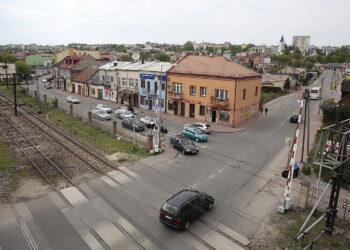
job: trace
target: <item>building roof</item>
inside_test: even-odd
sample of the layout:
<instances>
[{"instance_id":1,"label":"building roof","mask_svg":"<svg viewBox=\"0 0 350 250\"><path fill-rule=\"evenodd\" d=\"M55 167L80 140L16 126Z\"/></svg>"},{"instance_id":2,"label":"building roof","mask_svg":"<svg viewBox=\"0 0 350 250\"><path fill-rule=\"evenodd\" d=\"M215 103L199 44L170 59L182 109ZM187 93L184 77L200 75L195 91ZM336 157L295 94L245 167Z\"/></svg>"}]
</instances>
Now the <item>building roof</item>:
<instances>
[{"instance_id":1,"label":"building roof","mask_svg":"<svg viewBox=\"0 0 350 250\"><path fill-rule=\"evenodd\" d=\"M98 69L99 68L94 68L90 67L85 69L74 77L73 77L72 81L76 82L85 83L86 83L91 76L95 74Z\"/></svg>"},{"instance_id":2,"label":"building roof","mask_svg":"<svg viewBox=\"0 0 350 250\"><path fill-rule=\"evenodd\" d=\"M119 61L115 60L115 61L110 62L103 65L99 67L99 69L104 70L115 70L119 67L127 65L133 63L131 62L127 62Z\"/></svg>"},{"instance_id":3,"label":"building roof","mask_svg":"<svg viewBox=\"0 0 350 250\"><path fill-rule=\"evenodd\" d=\"M280 40L281 43L284 42L284 39L283 34Z\"/></svg>"},{"instance_id":4,"label":"building roof","mask_svg":"<svg viewBox=\"0 0 350 250\"><path fill-rule=\"evenodd\" d=\"M238 64L222 56L201 56L187 55L177 62L178 66L174 66L168 70L168 73L188 74L195 75L217 76L222 77L228 77L239 78L261 76L256 72Z\"/></svg>"},{"instance_id":5,"label":"building roof","mask_svg":"<svg viewBox=\"0 0 350 250\"><path fill-rule=\"evenodd\" d=\"M155 63L148 65L143 68L142 67L142 71L153 72L157 72L161 73L162 72L164 73L170 69L170 68L174 65L168 62L155 62Z\"/></svg>"},{"instance_id":6,"label":"building roof","mask_svg":"<svg viewBox=\"0 0 350 250\"><path fill-rule=\"evenodd\" d=\"M146 62L142 63L141 61L137 62L136 62L120 66L117 67L118 70L125 70L136 71L141 70L146 67L155 63L157 63L154 61L150 62Z\"/></svg>"}]
</instances>

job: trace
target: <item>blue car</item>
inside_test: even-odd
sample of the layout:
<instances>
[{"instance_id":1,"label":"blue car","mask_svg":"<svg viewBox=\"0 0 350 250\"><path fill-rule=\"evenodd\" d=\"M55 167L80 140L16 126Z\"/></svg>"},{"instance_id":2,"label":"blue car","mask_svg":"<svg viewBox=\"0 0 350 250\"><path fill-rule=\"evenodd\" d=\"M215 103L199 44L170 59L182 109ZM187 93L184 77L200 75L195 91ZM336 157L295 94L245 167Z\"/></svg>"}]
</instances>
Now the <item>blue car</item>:
<instances>
[{"instance_id":1,"label":"blue car","mask_svg":"<svg viewBox=\"0 0 350 250\"><path fill-rule=\"evenodd\" d=\"M208 140L208 135L200 129L194 126L184 126L184 128L182 131L182 135L183 135L190 139L194 140L198 142L204 142Z\"/></svg>"}]
</instances>

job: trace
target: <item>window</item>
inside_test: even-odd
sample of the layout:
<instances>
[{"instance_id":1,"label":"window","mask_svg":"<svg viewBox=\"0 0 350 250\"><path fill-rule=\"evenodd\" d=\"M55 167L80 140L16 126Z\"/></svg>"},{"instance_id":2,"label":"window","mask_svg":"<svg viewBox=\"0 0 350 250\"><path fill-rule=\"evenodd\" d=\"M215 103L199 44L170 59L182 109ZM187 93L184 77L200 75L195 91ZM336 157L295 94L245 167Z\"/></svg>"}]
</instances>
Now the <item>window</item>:
<instances>
[{"instance_id":1,"label":"window","mask_svg":"<svg viewBox=\"0 0 350 250\"><path fill-rule=\"evenodd\" d=\"M246 97L246 89L243 89L243 101Z\"/></svg>"},{"instance_id":2,"label":"window","mask_svg":"<svg viewBox=\"0 0 350 250\"><path fill-rule=\"evenodd\" d=\"M141 105L145 105L145 96L140 96L140 103Z\"/></svg>"},{"instance_id":3,"label":"window","mask_svg":"<svg viewBox=\"0 0 350 250\"><path fill-rule=\"evenodd\" d=\"M114 98L114 92L111 92L111 98Z\"/></svg>"},{"instance_id":4,"label":"window","mask_svg":"<svg viewBox=\"0 0 350 250\"><path fill-rule=\"evenodd\" d=\"M206 89L207 91L206 87L200 87L200 96L206 96Z\"/></svg>"},{"instance_id":5,"label":"window","mask_svg":"<svg viewBox=\"0 0 350 250\"><path fill-rule=\"evenodd\" d=\"M168 103L168 110L174 110L174 104L172 103Z\"/></svg>"},{"instance_id":6,"label":"window","mask_svg":"<svg viewBox=\"0 0 350 250\"><path fill-rule=\"evenodd\" d=\"M118 80L117 84L120 85L121 84L121 80L119 76L118 79Z\"/></svg>"},{"instance_id":7,"label":"window","mask_svg":"<svg viewBox=\"0 0 350 250\"><path fill-rule=\"evenodd\" d=\"M145 79L141 79L141 88L145 88Z\"/></svg>"},{"instance_id":8,"label":"window","mask_svg":"<svg viewBox=\"0 0 350 250\"><path fill-rule=\"evenodd\" d=\"M228 110L221 110L220 113L220 120L223 121L229 121L230 115L230 111Z\"/></svg>"},{"instance_id":9,"label":"window","mask_svg":"<svg viewBox=\"0 0 350 250\"><path fill-rule=\"evenodd\" d=\"M113 82L114 78L113 80L113 76L110 76L110 81Z\"/></svg>"},{"instance_id":10,"label":"window","mask_svg":"<svg viewBox=\"0 0 350 250\"><path fill-rule=\"evenodd\" d=\"M196 86L190 86L190 95L196 95Z\"/></svg>"},{"instance_id":11,"label":"window","mask_svg":"<svg viewBox=\"0 0 350 250\"><path fill-rule=\"evenodd\" d=\"M165 87L166 85L163 81L161 84L161 90L165 90Z\"/></svg>"},{"instance_id":12,"label":"window","mask_svg":"<svg viewBox=\"0 0 350 250\"><path fill-rule=\"evenodd\" d=\"M91 90L91 94L94 95L95 95L95 88L92 88Z\"/></svg>"},{"instance_id":13,"label":"window","mask_svg":"<svg viewBox=\"0 0 350 250\"><path fill-rule=\"evenodd\" d=\"M106 80L105 79L105 76L103 74L102 76L102 81Z\"/></svg>"},{"instance_id":14,"label":"window","mask_svg":"<svg viewBox=\"0 0 350 250\"><path fill-rule=\"evenodd\" d=\"M138 78L134 79L134 87L137 88L138 88L138 79L136 79Z\"/></svg>"},{"instance_id":15,"label":"window","mask_svg":"<svg viewBox=\"0 0 350 250\"><path fill-rule=\"evenodd\" d=\"M227 100L227 96L228 92L227 90L215 89L215 95L216 99L225 100Z\"/></svg>"},{"instance_id":16,"label":"window","mask_svg":"<svg viewBox=\"0 0 350 250\"><path fill-rule=\"evenodd\" d=\"M178 93L182 93L182 83L179 83L173 82L172 87L173 87L172 90L173 92Z\"/></svg>"},{"instance_id":17,"label":"window","mask_svg":"<svg viewBox=\"0 0 350 250\"><path fill-rule=\"evenodd\" d=\"M154 93L157 94L158 86L158 82L155 81L154 84Z\"/></svg>"},{"instance_id":18,"label":"window","mask_svg":"<svg viewBox=\"0 0 350 250\"><path fill-rule=\"evenodd\" d=\"M127 78L122 78L122 85L125 86L127 85Z\"/></svg>"},{"instance_id":19,"label":"window","mask_svg":"<svg viewBox=\"0 0 350 250\"><path fill-rule=\"evenodd\" d=\"M164 108L164 103L165 105L164 99L162 99L161 98L160 103L161 108Z\"/></svg>"},{"instance_id":20,"label":"window","mask_svg":"<svg viewBox=\"0 0 350 250\"><path fill-rule=\"evenodd\" d=\"M204 105L200 105L199 114L199 115L204 116L205 116L205 106Z\"/></svg>"},{"instance_id":21,"label":"window","mask_svg":"<svg viewBox=\"0 0 350 250\"><path fill-rule=\"evenodd\" d=\"M258 87L256 87L255 90L255 96L259 95L258 94Z\"/></svg>"},{"instance_id":22,"label":"window","mask_svg":"<svg viewBox=\"0 0 350 250\"><path fill-rule=\"evenodd\" d=\"M129 78L129 86L133 87L134 85L134 79L133 78Z\"/></svg>"}]
</instances>

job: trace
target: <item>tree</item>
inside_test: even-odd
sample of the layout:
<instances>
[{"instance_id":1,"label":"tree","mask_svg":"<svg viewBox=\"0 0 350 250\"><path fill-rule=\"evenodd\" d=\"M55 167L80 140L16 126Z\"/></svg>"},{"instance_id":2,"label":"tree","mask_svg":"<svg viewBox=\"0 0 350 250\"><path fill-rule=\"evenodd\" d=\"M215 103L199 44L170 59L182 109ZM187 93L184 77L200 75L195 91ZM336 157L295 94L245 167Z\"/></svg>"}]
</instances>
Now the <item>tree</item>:
<instances>
[{"instance_id":1,"label":"tree","mask_svg":"<svg viewBox=\"0 0 350 250\"><path fill-rule=\"evenodd\" d=\"M1 54L0 57L0 62L5 62L5 59L7 63L14 63L18 60L15 56L7 54Z\"/></svg>"},{"instance_id":2,"label":"tree","mask_svg":"<svg viewBox=\"0 0 350 250\"><path fill-rule=\"evenodd\" d=\"M17 67L18 73L23 74L30 74L32 72L30 68L24 61L19 60L18 59L15 63Z\"/></svg>"},{"instance_id":3,"label":"tree","mask_svg":"<svg viewBox=\"0 0 350 250\"><path fill-rule=\"evenodd\" d=\"M283 88L285 90L290 90L291 85L290 87L290 81L289 77L288 77L285 82Z\"/></svg>"},{"instance_id":4,"label":"tree","mask_svg":"<svg viewBox=\"0 0 350 250\"><path fill-rule=\"evenodd\" d=\"M191 41L187 41L183 46L183 50L192 50L193 52L194 48L193 43Z\"/></svg>"},{"instance_id":5,"label":"tree","mask_svg":"<svg viewBox=\"0 0 350 250\"><path fill-rule=\"evenodd\" d=\"M171 58L170 57L170 56L164 53L161 53L157 55L156 58L158 60L162 62L169 62Z\"/></svg>"},{"instance_id":6,"label":"tree","mask_svg":"<svg viewBox=\"0 0 350 250\"><path fill-rule=\"evenodd\" d=\"M121 56L121 60L124 61L130 62L133 61L132 57L130 55L126 54Z\"/></svg>"}]
</instances>

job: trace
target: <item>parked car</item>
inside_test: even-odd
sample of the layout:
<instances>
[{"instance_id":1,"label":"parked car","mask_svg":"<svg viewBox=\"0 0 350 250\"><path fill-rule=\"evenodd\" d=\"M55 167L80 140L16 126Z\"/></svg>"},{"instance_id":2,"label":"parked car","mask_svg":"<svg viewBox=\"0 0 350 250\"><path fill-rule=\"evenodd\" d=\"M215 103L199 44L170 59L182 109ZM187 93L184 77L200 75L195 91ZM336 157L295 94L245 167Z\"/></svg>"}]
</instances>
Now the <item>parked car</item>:
<instances>
[{"instance_id":1,"label":"parked car","mask_svg":"<svg viewBox=\"0 0 350 250\"><path fill-rule=\"evenodd\" d=\"M128 105L129 106L121 106L117 109L123 109L131 111L132 113L136 113L138 112L134 112L134 108L132 106Z\"/></svg>"},{"instance_id":2,"label":"parked car","mask_svg":"<svg viewBox=\"0 0 350 250\"><path fill-rule=\"evenodd\" d=\"M123 119L126 118L133 118L134 116L134 115L131 111L124 109L119 109L115 110L115 113L118 119L119 118Z\"/></svg>"},{"instance_id":3,"label":"parked car","mask_svg":"<svg viewBox=\"0 0 350 250\"><path fill-rule=\"evenodd\" d=\"M101 120L111 120L111 117L106 111L97 109L95 110L93 110L91 111L92 115L93 118Z\"/></svg>"},{"instance_id":4,"label":"parked car","mask_svg":"<svg viewBox=\"0 0 350 250\"><path fill-rule=\"evenodd\" d=\"M211 126L207 123L201 122L197 122L189 125L190 126L196 127L200 129L207 134L209 134L211 132L210 127Z\"/></svg>"},{"instance_id":5,"label":"parked car","mask_svg":"<svg viewBox=\"0 0 350 250\"><path fill-rule=\"evenodd\" d=\"M186 231L189 227L191 222L199 216L204 213L211 210L214 204L214 198L207 194L191 189L185 189L170 197L160 209L159 219L162 223L175 228L186 229Z\"/></svg>"},{"instance_id":6,"label":"parked car","mask_svg":"<svg viewBox=\"0 0 350 250\"><path fill-rule=\"evenodd\" d=\"M77 104L81 103L80 102L80 100L74 96L67 96L66 99L68 103Z\"/></svg>"},{"instance_id":7,"label":"parked car","mask_svg":"<svg viewBox=\"0 0 350 250\"><path fill-rule=\"evenodd\" d=\"M299 114L297 113L293 113L290 118L289 121L293 123L297 123L299 118Z\"/></svg>"},{"instance_id":8,"label":"parked car","mask_svg":"<svg viewBox=\"0 0 350 250\"><path fill-rule=\"evenodd\" d=\"M148 127L154 127L156 123L156 118L154 117L143 117L139 120Z\"/></svg>"},{"instance_id":9,"label":"parked car","mask_svg":"<svg viewBox=\"0 0 350 250\"><path fill-rule=\"evenodd\" d=\"M204 142L208 140L208 135L200 129L196 127L192 126L190 126L186 125L182 131L182 135L183 135L190 139L198 141Z\"/></svg>"},{"instance_id":10,"label":"parked car","mask_svg":"<svg viewBox=\"0 0 350 250\"><path fill-rule=\"evenodd\" d=\"M47 79L43 79L42 82L45 83L49 81Z\"/></svg>"},{"instance_id":11,"label":"parked car","mask_svg":"<svg viewBox=\"0 0 350 250\"><path fill-rule=\"evenodd\" d=\"M199 152L199 147L195 145L192 141L181 135L176 135L178 136L172 136L170 139L170 144L173 148L177 148L179 150L184 154L195 154Z\"/></svg>"},{"instance_id":12,"label":"parked car","mask_svg":"<svg viewBox=\"0 0 350 250\"><path fill-rule=\"evenodd\" d=\"M49 81L48 83L44 84L44 87L47 89L52 89L52 85Z\"/></svg>"},{"instance_id":13,"label":"parked car","mask_svg":"<svg viewBox=\"0 0 350 250\"><path fill-rule=\"evenodd\" d=\"M108 105L104 104L98 104L96 107L96 109L102 110L108 112L106 113L111 113L112 111L112 110Z\"/></svg>"},{"instance_id":14,"label":"parked car","mask_svg":"<svg viewBox=\"0 0 350 250\"><path fill-rule=\"evenodd\" d=\"M133 125L135 127L135 131L136 131L140 132L145 130L145 125L136 118L127 118L123 119L122 123L122 127L130 129L133 129Z\"/></svg>"}]
</instances>

